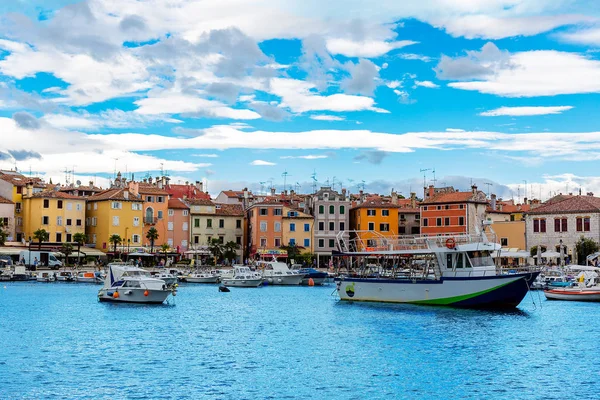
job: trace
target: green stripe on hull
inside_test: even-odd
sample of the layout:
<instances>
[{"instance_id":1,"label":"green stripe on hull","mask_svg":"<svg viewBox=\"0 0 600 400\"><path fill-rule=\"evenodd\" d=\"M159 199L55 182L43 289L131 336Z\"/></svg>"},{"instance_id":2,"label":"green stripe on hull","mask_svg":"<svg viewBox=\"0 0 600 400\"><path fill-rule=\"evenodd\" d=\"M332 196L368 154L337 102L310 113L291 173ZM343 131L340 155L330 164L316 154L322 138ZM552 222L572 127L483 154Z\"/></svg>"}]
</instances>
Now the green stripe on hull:
<instances>
[{"instance_id":1,"label":"green stripe on hull","mask_svg":"<svg viewBox=\"0 0 600 400\"><path fill-rule=\"evenodd\" d=\"M473 298L491 292L509 284L514 281L511 281L486 290L465 295L443 298L428 300L423 300L407 302L410 304L431 305L451 305L455 303Z\"/></svg>"}]
</instances>

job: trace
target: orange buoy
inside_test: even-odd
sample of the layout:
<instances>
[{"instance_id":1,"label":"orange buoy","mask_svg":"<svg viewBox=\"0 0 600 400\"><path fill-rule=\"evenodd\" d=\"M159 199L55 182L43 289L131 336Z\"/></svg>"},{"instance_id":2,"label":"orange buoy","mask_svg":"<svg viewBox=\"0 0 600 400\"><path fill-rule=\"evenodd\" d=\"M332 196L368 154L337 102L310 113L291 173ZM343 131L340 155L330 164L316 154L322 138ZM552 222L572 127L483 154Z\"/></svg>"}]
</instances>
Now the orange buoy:
<instances>
[{"instance_id":1,"label":"orange buoy","mask_svg":"<svg viewBox=\"0 0 600 400\"><path fill-rule=\"evenodd\" d=\"M113 294L113 298L115 298L115 299L119 298L119 293L115 291Z\"/></svg>"},{"instance_id":2,"label":"orange buoy","mask_svg":"<svg viewBox=\"0 0 600 400\"><path fill-rule=\"evenodd\" d=\"M308 282L308 286L314 286L315 284L313 278L309 278Z\"/></svg>"},{"instance_id":3,"label":"orange buoy","mask_svg":"<svg viewBox=\"0 0 600 400\"><path fill-rule=\"evenodd\" d=\"M147 296L145 297L149 296L149 291L147 290L144 291L144 296Z\"/></svg>"}]
</instances>

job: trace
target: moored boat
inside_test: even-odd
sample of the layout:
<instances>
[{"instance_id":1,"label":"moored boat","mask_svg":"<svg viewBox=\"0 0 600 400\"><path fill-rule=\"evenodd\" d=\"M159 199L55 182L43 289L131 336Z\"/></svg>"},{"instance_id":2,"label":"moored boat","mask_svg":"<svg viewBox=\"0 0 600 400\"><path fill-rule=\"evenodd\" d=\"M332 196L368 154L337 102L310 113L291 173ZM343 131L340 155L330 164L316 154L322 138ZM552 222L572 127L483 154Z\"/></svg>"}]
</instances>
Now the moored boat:
<instances>
[{"instance_id":1,"label":"moored boat","mask_svg":"<svg viewBox=\"0 0 600 400\"><path fill-rule=\"evenodd\" d=\"M349 256L365 262L361 265L367 265L367 260L386 260L381 264L379 273L373 273L373 268L369 266L367 274L363 274L361 269L358 273L336 278L337 291L341 300L402 303L478 308L514 308L522 301L529 289L529 283L537 277L538 271L510 274L502 274L501 270L497 269L491 256L492 252L500 249L500 245L490 241L485 234L476 235L426 236L404 237L395 238L383 237L374 232L367 232L370 246L366 246L360 241L361 235L353 233L350 241L345 241L342 234L338 235L338 248L344 250L335 253L339 256Z\"/></svg>"},{"instance_id":2,"label":"moored boat","mask_svg":"<svg viewBox=\"0 0 600 400\"><path fill-rule=\"evenodd\" d=\"M168 287L163 280L150 277L146 270L129 265L123 264L109 264L109 269L102 288L98 291L98 299L102 302L122 302L133 303L162 304L170 295L176 296L176 289Z\"/></svg>"},{"instance_id":3,"label":"moored boat","mask_svg":"<svg viewBox=\"0 0 600 400\"><path fill-rule=\"evenodd\" d=\"M579 266L573 265L568 268L573 271L579 271L579 272L572 287L550 287L546 290L544 292L545 297L549 300L585 301L596 302L600 301L600 268L587 266Z\"/></svg>"},{"instance_id":4,"label":"moored boat","mask_svg":"<svg viewBox=\"0 0 600 400\"><path fill-rule=\"evenodd\" d=\"M163 280L167 285L167 286L171 286L177 283L178 281L178 277L165 270L162 270L152 274L152 277Z\"/></svg>"},{"instance_id":5,"label":"moored boat","mask_svg":"<svg viewBox=\"0 0 600 400\"><path fill-rule=\"evenodd\" d=\"M261 274L257 272L251 270L249 267L241 265L234 265L233 269L231 274L221 276L221 282L224 286L229 287L260 287L263 283L263 278Z\"/></svg>"},{"instance_id":6,"label":"moored boat","mask_svg":"<svg viewBox=\"0 0 600 400\"><path fill-rule=\"evenodd\" d=\"M66 282L71 282L75 281L75 276L72 271L59 271L56 275L56 279L57 281Z\"/></svg>"},{"instance_id":7,"label":"moored boat","mask_svg":"<svg viewBox=\"0 0 600 400\"><path fill-rule=\"evenodd\" d=\"M56 277L54 272L52 271L38 271L36 277L37 282L52 282L56 281Z\"/></svg>"},{"instance_id":8,"label":"moored boat","mask_svg":"<svg viewBox=\"0 0 600 400\"><path fill-rule=\"evenodd\" d=\"M272 261L259 261L256 266L262 270L262 274L264 282L274 285L299 285L304 277L304 275L295 271L290 270L286 264L282 262Z\"/></svg>"},{"instance_id":9,"label":"moored boat","mask_svg":"<svg viewBox=\"0 0 600 400\"><path fill-rule=\"evenodd\" d=\"M99 272L89 271L80 271L75 278L75 281L81 283L93 283L98 284L103 282L103 278Z\"/></svg>"},{"instance_id":10,"label":"moored boat","mask_svg":"<svg viewBox=\"0 0 600 400\"><path fill-rule=\"evenodd\" d=\"M311 278L314 285L323 285L329 276L328 272L322 272L313 268L303 268L300 266L298 266L297 270L293 264L292 269L300 274L303 274L304 276L301 282L301 285L309 285Z\"/></svg>"},{"instance_id":11,"label":"moored boat","mask_svg":"<svg viewBox=\"0 0 600 400\"><path fill-rule=\"evenodd\" d=\"M192 273L185 277L186 282L191 283L204 283L213 284L219 282L219 275L214 271L197 271L194 273Z\"/></svg>"}]
</instances>

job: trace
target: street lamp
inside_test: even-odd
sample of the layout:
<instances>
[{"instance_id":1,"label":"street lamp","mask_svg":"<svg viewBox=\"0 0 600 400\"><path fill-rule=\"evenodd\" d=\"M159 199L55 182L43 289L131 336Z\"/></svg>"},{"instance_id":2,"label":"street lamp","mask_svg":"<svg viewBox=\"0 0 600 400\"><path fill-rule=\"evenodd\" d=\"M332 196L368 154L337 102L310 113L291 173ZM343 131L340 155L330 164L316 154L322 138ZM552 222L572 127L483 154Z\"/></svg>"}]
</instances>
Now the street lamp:
<instances>
[{"instance_id":1,"label":"street lamp","mask_svg":"<svg viewBox=\"0 0 600 400\"><path fill-rule=\"evenodd\" d=\"M563 265L563 241L561 238L559 241L559 247L560 261L562 267Z\"/></svg>"}]
</instances>

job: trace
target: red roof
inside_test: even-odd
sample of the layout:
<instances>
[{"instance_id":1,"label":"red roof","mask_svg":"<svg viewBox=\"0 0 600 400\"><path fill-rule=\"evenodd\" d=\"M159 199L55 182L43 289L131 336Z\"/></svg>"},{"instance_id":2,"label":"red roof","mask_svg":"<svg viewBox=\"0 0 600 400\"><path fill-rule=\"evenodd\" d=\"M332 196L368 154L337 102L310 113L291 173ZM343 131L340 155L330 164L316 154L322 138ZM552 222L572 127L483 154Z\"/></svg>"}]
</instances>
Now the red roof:
<instances>
[{"instance_id":1,"label":"red roof","mask_svg":"<svg viewBox=\"0 0 600 400\"><path fill-rule=\"evenodd\" d=\"M242 216L244 215L244 211L242 206L238 204L216 204L216 214L218 215L229 216Z\"/></svg>"},{"instance_id":2,"label":"red roof","mask_svg":"<svg viewBox=\"0 0 600 400\"><path fill-rule=\"evenodd\" d=\"M428 198L423 201L422 204L459 203L464 202L487 203L487 200L481 200L486 195L482 192L477 192L475 195L472 191L464 192L460 192L456 191L454 192L439 192ZM483 194L483 197L479 196Z\"/></svg>"},{"instance_id":3,"label":"red roof","mask_svg":"<svg viewBox=\"0 0 600 400\"><path fill-rule=\"evenodd\" d=\"M197 205L210 206L215 204L209 199L205 199L199 198L201 199L195 198L197 199L186 199L186 203L190 205Z\"/></svg>"},{"instance_id":4,"label":"red roof","mask_svg":"<svg viewBox=\"0 0 600 400\"><path fill-rule=\"evenodd\" d=\"M600 198L591 196L570 196L559 200L557 199L550 203L546 203L528 212L528 214L556 214L569 213L592 212L600 212Z\"/></svg>"},{"instance_id":5,"label":"red roof","mask_svg":"<svg viewBox=\"0 0 600 400\"><path fill-rule=\"evenodd\" d=\"M210 200L210 195L207 193L201 191L193 185L188 185L170 184L165 187L165 189L171 197L183 199L183 198L190 199L205 199Z\"/></svg>"},{"instance_id":6,"label":"red roof","mask_svg":"<svg viewBox=\"0 0 600 400\"><path fill-rule=\"evenodd\" d=\"M244 191L236 191L230 190L226 190L221 192L230 198L244 198ZM249 199L250 198L253 198L253 196L252 192L248 191L247 190Z\"/></svg>"},{"instance_id":7,"label":"red roof","mask_svg":"<svg viewBox=\"0 0 600 400\"><path fill-rule=\"evenodd\" d=\"M28 182L32 182L35 188L45 188L46 185L41 178L35 177L27 177L17 172L11 171L0 171L0 179L19 187L25 187Z\"/></svg>"},{"instance_id":8,"label":"red roof","mask_svg":"<svg viewBox=\"0 0 600 400\"><path fill-rule=\"evenodd\" d=\"M381 198L372 197L364 201L363 203L356 206L351 209L370 208L401 208L399 205L393 204Z\"/></svg>"},{"instance_id":9,"label":"red roof","mask_svg":"<svg viewBox=\"0 0 600 400\"><path fill-rule=\"evenodd\" d=\"M0 204L15 204L12 201L1 196L0 197Z\"/></svg>"},{"instance_id":10,"label":"red roof","mask_svg":"<svg viewBox=\"0 0 600 400\"><path fill-rule=\"evenodd\" d=\"M186 205L181 199L175 198L177 199L169 199L168 204L168 208L171 209L189 209L188 205Z\"/></svg>"},{"instance_id":11,"label":"red roof","mask_svg":"<svg viewBox=\"0 0 600 400\"><path fill-rule=\"evenodd\" d=\"M146 183L138 183L138 193L142 194L159 195L164 195L166 196L170 194L165 190L160 188L152 184Z\"/></svg>"}]
</instances>

